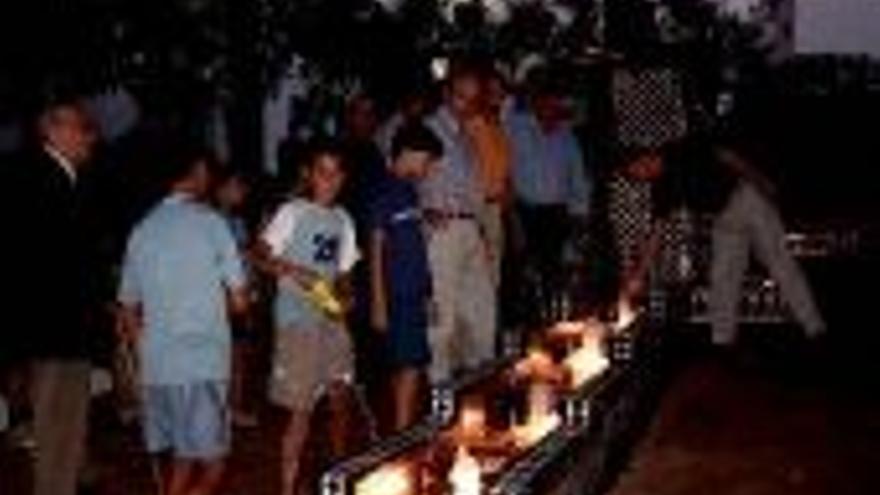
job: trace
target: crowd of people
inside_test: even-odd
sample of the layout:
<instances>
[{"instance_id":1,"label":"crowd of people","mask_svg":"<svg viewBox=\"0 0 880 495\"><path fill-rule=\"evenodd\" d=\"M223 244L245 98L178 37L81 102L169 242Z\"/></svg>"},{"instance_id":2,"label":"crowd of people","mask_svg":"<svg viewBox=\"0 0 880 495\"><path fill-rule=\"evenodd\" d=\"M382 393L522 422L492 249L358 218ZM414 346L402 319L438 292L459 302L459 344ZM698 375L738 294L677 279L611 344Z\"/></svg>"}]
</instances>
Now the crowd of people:
<instances>
[{"instance_id":1,"label":"crowd of people","mask_svg":"<svg viewBox=\"0 0 880 495\"><path fill-rule=\"evenodd\" d=\"M372 98L357 94L347 103L339 136L314 139L297 152L278 199L256 206L252 177L218 162L205 147L183 142L154 167L161 171L161 195L127 228L118 256L101 256L91 215L96 210L81 184L99 137L85 107L75 99L54 100L39 114L39 145L4 170L3 225L11 237L3 243L12 281L6 316L20 331L2 331L3 390L16 411L30 410L36 447L35 494L73 495L85 457L91 361L96 354L97 328L113 329L113 346L129 365L116 368L117 383L131 383L145 448L155 458L157 492L168 495L217 493L234 428L260 426L253 385L265 381L268 401L285 413L285 429L279 444L281 494L296 494L302 454L317 401L328 402L331 451L343 455L350 418L350 397L368 380L390 389L392 409L379 433L398 431L415 423L424 411L425 385L442 382L492 359L498 352L502 294L528 266L540 274L538 284L560 286L567 275L564 252L574 233L598 212L596 164L587 161L572 125L564 89L552 78L536 76L516 93L492 67L455 65L444 84L438 106L415 96L381 124ZM718 214L715 236L718 260L713 269L713 341L722 346L734 342L737 290L749 246L755 246L811 335L821 334L825 327L798 267L785 251L782 227L766 182L750 165L749 151L735 140L700 140L700 146L678 142L673 150L648 150L619 169L619 178L652 185L657 223L638 244L638 261L621 272L621 293L628 298L642 298L649 269L661 248L657 233L671 210L679 207L704 208ZM701 200L707 184L715 185L712 206ZM257 352L259 340L271 341L269 353Z\"/></svg>"}]
</instances>

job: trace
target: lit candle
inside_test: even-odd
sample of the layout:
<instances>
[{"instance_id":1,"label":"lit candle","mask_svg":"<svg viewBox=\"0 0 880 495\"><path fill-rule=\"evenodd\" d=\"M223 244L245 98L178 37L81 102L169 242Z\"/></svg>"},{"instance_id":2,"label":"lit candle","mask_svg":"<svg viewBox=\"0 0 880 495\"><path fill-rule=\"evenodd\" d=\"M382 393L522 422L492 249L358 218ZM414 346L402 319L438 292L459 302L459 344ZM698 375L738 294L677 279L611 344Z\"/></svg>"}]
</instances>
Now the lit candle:
<instances>
[{"instance_id":1,"label":"lit candle","mask_svg":"<svg viewBox=\"0 0 880 495\"><path fill-rule=\"evenodd\" d=\"M409 469L407 465L402 463L396 463L381 466L367 475L355 485L355 495L415 495L413 487L413 480Z\"/></svg>"},{"instance_id":2,"label":"lit candle","mask_svg":"<svg viewBox=\"0 0 880 495\"><path fill-rule=\"evenodd\" d=\"M485 409L478 404L470 404L462 408L460 420L460 430L464 439L473 439L482 437L485 432Z\"/></svg>"},{"instance_id":3,"label":"lit candle","mask_svg":"<svg viewBox=\"0 0 880 495\"><path fill-rule=\"evenodd\" d=\"M542 384L534 384L529 390L528 409L526 422L513 428L514 439L518 447L525 448L535 444L542 439L560 424L560 419L554 408L555 399L552 387Z\"/></svg>"},{"instance_id":4,"label":"lit candle","mask_svg":"<svg viewBox=\"0 0 880 495\"><path fill-rule=\"evenodd\" d=\"M636 312L629 300L625 299L621 299L618 303L618 312L617 319L612 326L613 330L616 332L620 331L628 327L636 318Z\"/></svg>"},{"instance_id":5,"label":"lit candle","mask_svg":"<svg viewBox=\"0 0 880 495\"><path fill-rule=\"evenodd\" d=\"M476 459L470 455L466 447L459 446L454 464L449 474L448 480L451 486L451 495L480 495L481 488L480 467Z\"/></svg>"}]
</instances>

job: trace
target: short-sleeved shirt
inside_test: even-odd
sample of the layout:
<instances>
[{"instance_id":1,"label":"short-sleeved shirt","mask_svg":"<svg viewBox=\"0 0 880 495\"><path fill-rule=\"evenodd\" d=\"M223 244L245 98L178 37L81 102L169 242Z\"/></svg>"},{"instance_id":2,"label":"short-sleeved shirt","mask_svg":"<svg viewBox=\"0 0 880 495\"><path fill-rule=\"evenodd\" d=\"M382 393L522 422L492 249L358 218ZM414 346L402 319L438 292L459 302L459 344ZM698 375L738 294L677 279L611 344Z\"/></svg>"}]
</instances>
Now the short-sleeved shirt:
<instances>
[{"instance_id":1,"label":"short-sleeved shirt","mask_svg":"<svg viewBox=\"0 0 880 495\"><path fill-rule=\"evenodd\" d=\"M506 131L500 122L495 122L483 116L479 116L469 121L465 127L472 141L478 160L485 197L492 200L497 200L507 191L512 160L512 151L509 139Z\"/></svg>"},{"instance_id":2,"label":"short-sleeved shirt","mask_svg":"<svg viewBox=\"0 0 880 495\"><path fill-rule=\"evenodd\" d=\"M144 326L139 346L143 384L148 385L178 385L204 381L228 379L230 367L230 328L227 309L227 290L243 289L245 279L238 248L225 221L209 207L182 195L171 195L154 208L134 230L128 241L118 298L124 305L140 305Z\"/></svg>"},{"instance_id":3,"label":"short-sleeved shirt","mask_svg":"<svg viewBox=\"0 0 880 495\"><path fill-rule=\"evenodd\" d=\"M386 354L393 366L422 366L428 363L431 355L427 335L428 320L427 303L432 288L425 242L422 229L422 217L414 184L394 177L390 177L382 183L371 212L371 230L382 230L385 237L384 250L388 311L388 326Z\"/></svg>"},{"instance_id":4,"label":"short-sleeved shirt","mask_svg":"<svg viewBox=\"0 0 880 495\"><path fill-rule=\"evenodd\" d=\"M343 209L338 207L328 208L304 199L294 199L280 207L261 235L261 240L269 246L272 255L316 272L321 276L331 280L350 271L359 258L353 221ZM326 325L325 317L309 303L303 288L293 282L279 281L274 310L277 328L293 328L312 329Z\"/></svg>"},{"instance_id":5,"label":"short-sleeved shirt","mask_svg":"<svg viewBox=\"0 0 880 495\"><path fill-rule=\"evenodd\" d=\"M484 202L484 198L476 155L471 145L470 140L458 120L447 107L441 107L436 113L426 119L425 123L442 142L444 153L436 168L419 184L420 203L423 208L452 213L477 214Z\"/></svg>"},{"instance_id":6,"label":"short-sleeved shirt","mask_svg":"<svg viewBox=\"0 0 880 495\"><path fill-rule=\"evenodd\" d=\"M430 293L431 280L422 225L422 217L415 185L410 182L390 176L380 184L370 215L370 230L382 230L385 235L386 282L388 286L389 298L393 301L405 300L410 301L424 300Z\"/></svg>"},{"instance_id":7,"label":"short-sleeved shirt","mask_svg":"<svg viewBox=\"0 0 880 495\"><path fill-rule=\"evenodd\" d=\"M512 172L514 191L518 199L530 205L551 205L562 204L567 205L571 213L586 217L589 212L593 186L592 181L587 179L582 151L570 127L564 125L550 132L543 131L532 113L521 112L511 115L506 122L507 128L513 152L513 167Z\"/></svg>"}]
</instances>

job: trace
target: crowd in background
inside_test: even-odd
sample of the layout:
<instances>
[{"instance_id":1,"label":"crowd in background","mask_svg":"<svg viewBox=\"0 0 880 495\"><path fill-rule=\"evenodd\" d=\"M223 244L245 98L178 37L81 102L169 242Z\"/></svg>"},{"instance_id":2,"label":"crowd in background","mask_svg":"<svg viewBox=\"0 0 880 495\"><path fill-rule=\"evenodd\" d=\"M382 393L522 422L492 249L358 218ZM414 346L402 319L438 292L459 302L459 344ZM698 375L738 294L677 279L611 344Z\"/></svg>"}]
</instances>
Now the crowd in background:
<instances>
[{"instance_id":1,"label":"crowd in background","mask_svg":"<svg viewBox=\"0 0 880 495\"><path fill-rule=\"evenodd\" d=\"M146 451L157 456L156 479L160 494L213 494L221 481L234 427L260 427L261 391L287 418L279 445L282 494L296 493L300 459L316 402L326 397L332 417L329 444L334 454L343 455L352 400L380 410L383 396L392 404L376 434L408 428L424 413L426 388L494 359L501 345L500 330L529 324L509 308L524 284L538 285L545 294L569 285L573 270L595 270L605 259L576 266L579 234L605 222L620 225L622 196L640 188L650 193L644 224L634 235L614 228L608 251L625 251L626 236L636 236L630 253L625 254L610 297L643 298L673 210L694 209L717 214L712 282L713 342L724 347L734 343L739 282L751 249L767 264L810 336L826 330L802 275L785 250L781 219L773 206L774 189L753 165L755 156L741 135L696 135L624 155L611 177L600 172L573 126L566 90L550 72L537 70L522 88L514 88L491 66L454 65L438 96L414 90L385 120L367 93L348 100L338 135L285 143L279 152L285 172L271 182L218 162L210 152L192 143L133 136L135 152L105 153L105 160L128 160L126 176L111 176L92 163L100 139L86 109L75 98L52 101L39 116L37 143L3 169L3 250L12 281L0 351L4 389L19 429L36 443L35 494L72 495L84 462L92 362L113 369L120 412L141 422ZM630 183L630 188L611 188L611 181Z\"/></svg>"}]
</instances>

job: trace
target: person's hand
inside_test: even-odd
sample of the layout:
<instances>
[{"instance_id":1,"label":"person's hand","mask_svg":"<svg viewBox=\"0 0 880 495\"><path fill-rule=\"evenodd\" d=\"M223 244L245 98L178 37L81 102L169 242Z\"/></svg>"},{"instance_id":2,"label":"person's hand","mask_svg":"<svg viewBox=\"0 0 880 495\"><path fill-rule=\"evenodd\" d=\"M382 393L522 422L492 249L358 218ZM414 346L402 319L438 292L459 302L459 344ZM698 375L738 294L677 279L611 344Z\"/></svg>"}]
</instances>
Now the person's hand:
<instances>
[{"instance_id":1,"label":"person's hand","mask_svg":"<svg viewBox=\"0 0 880 495\"><path fill-rule=\"evenodd\" d=\"M629 275L624 278L621 288L621 299L628 300L635 300L639 298L644 294L646 287L645 281L643 277L633 275Z\"/></svg>"},{"instance_id":2,"label":"person's hand","mask_svg":"<svg viewBox=\"0 0 880 495\"><path fill-rule=\"evenodd\" d=\"M334 292L338 301L342 307L344 313L349 313L354 309L355 303L355 295L351 284L340 279L334 283Z\"/></svg>"},{"instance_id":3,"label":"person's hand","mask_svg":"<svg viewBox=\"0 0 880 495\"><path fill-rule=\"evenodd\" d=\"M371 321L371 326L373 330L381 334L387 333L389 324L388 325L388 320L387 311L383 308L373 308L370 315Z\"/></svg>"},{"instance_id":4,"label":"person's hand","mask_svg":"<svg viewBox=\"0 0 880 495\"><path fill-rule=\"evenodd\" d=\"M128 344L137 342L141 336L143 327L140 315L132 310L125 308L117 308L114 312L114 333L119 341Z\"/></svg>"},{"instance_id":5,"label":"person's hand","mask_svg":"<svg viewBox=\"0 0 880 495\"><path fill-rule=\"evenodd\" d=\"M307 289L311 287L320 280L320 276L316 271L303 267L291 264L282 264L281 276L282 280L286 279L294 282L301 287Z\"/></svg>"},{"instance_id":6,"label":"person's hand","mask_svg":"<svg viewBox=\"0 0 880 495\"><path fill-rule=\"evenodd\" d=\"M437 326L436 325L439 319L439 306L437 302L434 298L428 298L426 301L426 307L428 323L429 327Z\"/></svg>"},{"instance_id":7,"label":"person's hand","mask_svg":"<svg viewBox=\"0 0 880 495\"><path fill-rule=\"evenodd\" d=\"M378 333L383 334L387 332L389 324L388 321L388 315L387 306L384 302L381 297L374 297L371 302L370 313L370 318L371 328Z\"/></svg>"},{"instance_id":8,"label":"person's hand","mask_svg":"<svg viewBox=\"0 0 880 495\"><path fill-rule=\"evenodd\" d=\"M482 243L485 257L488 263L492 264L496 258L497 254L491 242L485 237L482 237Z\"/></svg>"},{"instance_id":9,"label":"person's hand","mask_svg":"<svg viewBox=\"0 0 880 495\"><path fill-rule=\"evenodd\" d=\"M431 210L424 210L423 217L426 224L431 230L441 230L447 227L449 220L446 216L439 212Z\"/></svg>"}]
</instances>

